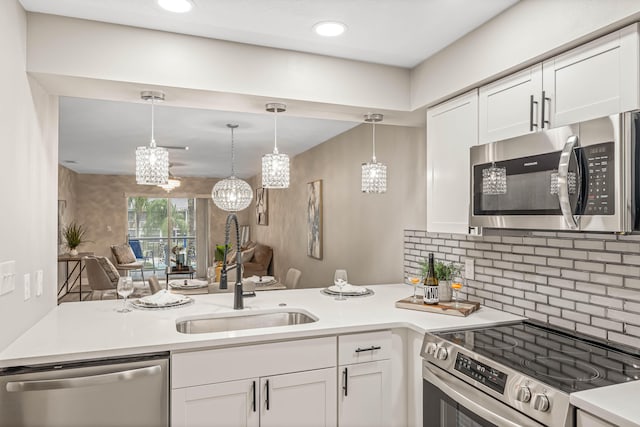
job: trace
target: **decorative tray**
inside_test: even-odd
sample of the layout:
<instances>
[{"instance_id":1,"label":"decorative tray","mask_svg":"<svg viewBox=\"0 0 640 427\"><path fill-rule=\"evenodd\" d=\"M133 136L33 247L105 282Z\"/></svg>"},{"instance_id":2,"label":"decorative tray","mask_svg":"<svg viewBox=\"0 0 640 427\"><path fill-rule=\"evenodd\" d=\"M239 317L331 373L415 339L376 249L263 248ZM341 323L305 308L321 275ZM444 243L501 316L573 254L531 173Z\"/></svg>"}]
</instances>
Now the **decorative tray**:
<instances>
[{"instance_id":1,"label":"decorative tray","mask_svg":"<svg viewBox=\"0 0 640 427\"><path fill-rule=\"evenodd\" d=\"M395 303L395 307L406 309L437 313L465 317L480 309L480 303L469 301L460 301L459 306L455 306L455 301L447 302L441 302L437 304L424 304L423 301L422 296L417 296L417 302L412 301L413 297L408 297L400 300Z\"/></svg>"}]
</instances>

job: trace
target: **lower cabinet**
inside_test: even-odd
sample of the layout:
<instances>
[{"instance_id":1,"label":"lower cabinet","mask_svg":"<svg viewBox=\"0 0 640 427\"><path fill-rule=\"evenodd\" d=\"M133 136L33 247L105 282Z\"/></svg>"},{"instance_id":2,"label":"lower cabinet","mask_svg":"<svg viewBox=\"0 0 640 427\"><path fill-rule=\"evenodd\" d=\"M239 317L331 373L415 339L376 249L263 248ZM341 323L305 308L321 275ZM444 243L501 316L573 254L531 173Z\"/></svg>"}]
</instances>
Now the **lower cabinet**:
<instances>
[{"instance_id":1,"label":"lower cabinet","mask_svg":"<svg viewBox=\"0 0 640 427\"><path fill-rule=\"evenodd\" d=\"M317 370L234 381L185 388L174 390L172 396L172 426L244 427L329 426L335 426L336 414L335 402L336 394L336 382L335 367Z\"/></svg>"},{"instance_id":2,"label":"lower cabinet","mask_svg":"<svg viewBox=\"0 0 640 427\"><path fill-rule=\"evenodd\" d=\"M576 427L615 427L615 425L601 419L586 412L582 410L578 409L576 412Z\"/></svg>"},{"instance_id":3,"label":"lower cabinet","mask_svg":"<svg viewBox=\"0 0 640 427\"><path fill-rule=\"evenodd\" d=\"M340 366L339 370L341 377L338 404L339 423L340 427L363 426L361 427L386 426L391 425L390 403L392 398L389 394L391 389L390 360L385 360Z\"/></svg>"}]
</instances>

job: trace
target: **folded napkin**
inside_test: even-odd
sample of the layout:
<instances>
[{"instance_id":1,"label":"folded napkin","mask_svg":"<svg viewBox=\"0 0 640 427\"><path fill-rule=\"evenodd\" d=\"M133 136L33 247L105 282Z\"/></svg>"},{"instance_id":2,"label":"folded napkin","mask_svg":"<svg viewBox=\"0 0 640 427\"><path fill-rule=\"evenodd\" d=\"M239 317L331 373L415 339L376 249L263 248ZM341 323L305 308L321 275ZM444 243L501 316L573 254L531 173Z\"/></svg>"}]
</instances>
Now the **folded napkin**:
<instances>
[{"instance_id":1,"label":"folded napkin","mask_svg":"<svg viewBox=\"0 0 640 427\"><path fill-rule=\"evenodd\" d=\"M255 275L248 278L246 279L255 283L269 283L275 281L275 278L272 276L259 276Z\"/></svg>"},{"instance_id":2,"label":"folded napkin","mask_svg":"<svg viewBox=\"0 0 640 427\"><path fill-rule=\"evenodd\" d=\"M178 303L182 301L188 297L171 293L164 289L159 291L152 295L141 298L139 300L142 304L161 306L173 304Z\"/></svg>"},{"instance_id":3,"label":"folded napkin","mask_svg":"<svg viewBox=\"0 0 640 427\"><path fill-rule=\"evenodd\" d=\"M353 285L349 284L347 284L343 286L342 291L344 293L350 293L355 294L366 293L368 288ZM340 288L339 287L334 285L328 288L331 292L336 292L336 293L340 292Z\"/></svg>"},{"instance_id":4,"label":"folded napkin","mask_svg":"<svg viewBox=\"0 0 640 427\"><path fill-rule=\"evenodd\" d=\"M206 280L190 279L186 281L186 285L184 280L178 281L174 281L170 282L170 286L176 288L184 288L182 289L191 288L196 288L203 287L208 285L208 282Z\"/></svg>"}]
</instances>

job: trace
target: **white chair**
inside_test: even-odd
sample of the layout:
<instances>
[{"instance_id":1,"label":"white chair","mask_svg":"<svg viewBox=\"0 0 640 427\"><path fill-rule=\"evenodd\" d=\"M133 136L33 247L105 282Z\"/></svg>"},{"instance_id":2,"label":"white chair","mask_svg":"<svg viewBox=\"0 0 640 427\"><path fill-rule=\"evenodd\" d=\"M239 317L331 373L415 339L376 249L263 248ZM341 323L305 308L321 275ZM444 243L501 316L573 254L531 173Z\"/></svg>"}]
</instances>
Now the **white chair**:
<instances>
[{"instance_id":1,"label":"white chair","mask_svg":"<svg viewBox=\"0 0 640 427\"><path fill-rule=\"evenodd\" d=\"M301 275L302 274L300 270L294 268L290 268L287 272L286 277L284 283L285 286L290 289L294 289L298 286Z\"/></svg>"}]
</instances>

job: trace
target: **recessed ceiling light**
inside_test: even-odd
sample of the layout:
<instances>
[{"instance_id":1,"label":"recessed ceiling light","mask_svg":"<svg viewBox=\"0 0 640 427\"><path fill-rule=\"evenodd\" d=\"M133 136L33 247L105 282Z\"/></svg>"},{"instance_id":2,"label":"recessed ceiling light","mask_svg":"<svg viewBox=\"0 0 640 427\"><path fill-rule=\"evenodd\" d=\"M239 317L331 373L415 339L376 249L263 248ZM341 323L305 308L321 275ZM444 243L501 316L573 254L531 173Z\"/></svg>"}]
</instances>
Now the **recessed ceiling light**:
<instances>
[{"instance_id":1,"label":"recessed ceiling light","mask_svg":"<svg viewBox=\"0 0 640 427\"><path fill-rule=\"evenodd\" d=\"M171 12L178 13L183 13L187 12L191 10L193 6L193 2L189 0L157 0L158 5L164 9Z\"/></svg>"},{"instance_id":2,"label":"recessed ceiling light","mask_svg":"<svg viewBox=\"0 0 640 427\"><path fill-rule=\"evenodd\" d=\"M316 33L321 36L328 37L333 37L341 35L346 30L346 26L340 22L330 21L323 21L325 22L320 22L314 25L313 28Z\"/></svg>"}]
</instances>

